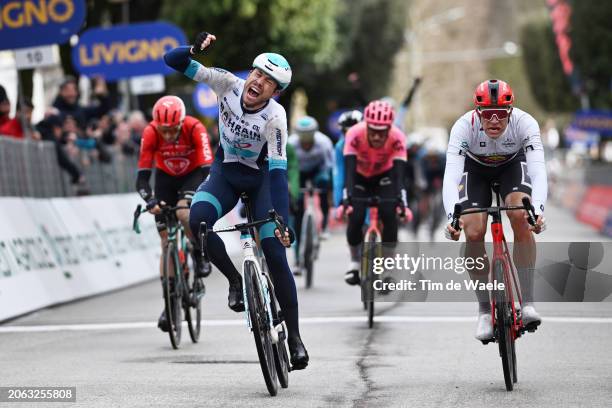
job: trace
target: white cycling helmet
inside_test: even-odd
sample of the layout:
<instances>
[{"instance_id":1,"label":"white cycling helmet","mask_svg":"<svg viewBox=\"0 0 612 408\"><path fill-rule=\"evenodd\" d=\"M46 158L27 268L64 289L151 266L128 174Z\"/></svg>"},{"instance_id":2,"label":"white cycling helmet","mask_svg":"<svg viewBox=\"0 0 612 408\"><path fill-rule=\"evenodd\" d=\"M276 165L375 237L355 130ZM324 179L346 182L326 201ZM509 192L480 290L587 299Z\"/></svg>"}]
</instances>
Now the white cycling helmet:
<instances>
[{"instance_id":1,"label":"white cycling helmet","mask_svg":"<svg viewBox=\"0 0 612 408\"><path fill-rule=\"evenodd\" d=\"M296 132L301 133L313 132L317 131L319 127L318 123L316 119L310 116L304 116L298 120L295 129Z\"/></svg>"},{"instance_id":2,"label":"white cycling helmet","mask_svg":"<svg viewBox=\"0 0 612 408\"><path fill-rule=\"evenodd\" d=\"M273 53L262 53L255 58L252 66L259 69L274 79L279 85L282 90L285 90L291 82L292 72L291 68L287 60L279 54Z\"/></svg>"}]
</instances>

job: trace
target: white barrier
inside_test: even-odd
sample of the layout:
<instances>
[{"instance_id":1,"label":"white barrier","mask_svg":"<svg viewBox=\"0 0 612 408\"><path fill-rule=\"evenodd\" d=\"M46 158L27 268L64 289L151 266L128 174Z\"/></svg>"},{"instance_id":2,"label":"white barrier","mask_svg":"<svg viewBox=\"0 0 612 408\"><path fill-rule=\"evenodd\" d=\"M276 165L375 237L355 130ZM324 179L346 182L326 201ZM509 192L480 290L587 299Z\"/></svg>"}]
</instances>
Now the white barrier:
<instances>
[{"instance_id":1,"label":"white barrier","mask_svg":"<svg viewBox=\"0 0 612 408\"><path fill-rule=\"evenodd\" d=\"M152 217L141 217L142 235L131 231L132 215L139 198L134 194L48 199L18 198L0 198L0 321L47 306L88 296L119 288L154 277L157 273L157 261L160 251L159 240Z\"/></svg>"},{"instance_id":2,"label":"white barrier","mask_svg":"<svg viewBox=\"0 0 612 408\"><path fill-rule=\"evenodd\" d=\"M135 207L142 200L135 194L121 194L71 198L37 199L32 198L0 197L0 321L55 304L101 293L151 279L158 274L159 257L161 252L159 238L155 228L154 218L145 214L140 219L141 235L132 231L132 218ZM224 236L229 254L239 251L239 241ZM232 211L225 222L234 222L238 216Z\"/></svg>"}]
</instances>

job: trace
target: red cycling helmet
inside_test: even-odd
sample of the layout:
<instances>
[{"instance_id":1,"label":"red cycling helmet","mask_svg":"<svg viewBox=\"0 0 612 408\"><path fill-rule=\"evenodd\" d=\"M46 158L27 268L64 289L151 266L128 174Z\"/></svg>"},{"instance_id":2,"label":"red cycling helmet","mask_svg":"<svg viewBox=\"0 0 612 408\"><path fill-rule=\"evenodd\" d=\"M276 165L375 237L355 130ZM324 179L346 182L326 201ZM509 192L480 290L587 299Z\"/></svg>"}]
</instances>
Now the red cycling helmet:
<instances>
[{"instance_id":1,"label":"red cycling helmet","mask_svg":"<svg viewBox=\"0 0 612 408\"><path fill-rule=\"evenodd\" d=\"M168 95L161 98L156 102L153 108L153 119L156 126L171 127L181 126L186 115L184 102L177 96Z\"/></svg>"},{"instance_id":2,"label":"red cycling helmet","mask_svg":"<svg viewBox=\"0 0 612 408\"><path fill-rule=\"evenodd\" d=\"M477 107L504 106L509 107L513 104L514 98L513 91L507 83L501 80L491 79L492 80L485 81L478 85L474 93L474 102Z\"/></svg>"},{"instance_id":3,"label":"red cycling helmet","mask_svg":"<svg viewBox=\"0 0 612 408\"><path fill-rule=\"evenodd\" d=\"M364 111L364 119L369 128L380 130L390 128L393 123L395 116L394 108L387 102L379 100L374 101L370 102Z\"/></svg>"}]
</instances>

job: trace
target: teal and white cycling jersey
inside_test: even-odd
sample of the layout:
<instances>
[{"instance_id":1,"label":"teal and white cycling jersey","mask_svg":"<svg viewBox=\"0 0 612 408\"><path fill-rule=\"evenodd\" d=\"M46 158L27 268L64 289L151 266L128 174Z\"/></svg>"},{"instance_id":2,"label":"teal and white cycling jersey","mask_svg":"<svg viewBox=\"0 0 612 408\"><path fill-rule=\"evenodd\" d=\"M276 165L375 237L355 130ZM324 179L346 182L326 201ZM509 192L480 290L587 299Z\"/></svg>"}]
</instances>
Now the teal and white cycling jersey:
<instances>
[{"instance_id":1,"label":"teal and white cycling jersey","mask_svg":"<svg viewBox=\"0 0 612 408\"><path fill-rule=\"evenodd\" d=\"M217 95L219 106L219 134L223 157L223 162L237 162L258 170L265 160L269 160L269 169L281 168L287 169L286 145L288 136L286 114L282 105L272 99L263 107L255 111L245 110L241 102L241 98L245 81L229 72L219 68L207 68L196 61L191 60L184 74L193 80L208 84Z\"/></svg>"},{"instance_id":2,"label":"teal and white cycling jersey","mask_svg":"<svg viewBox=\"0 0 612 408\"><path fill-rule=\"evenodd\" d=\"M305 150L301 147L298 134L292 134L289 138L289 142L295 149L299 164L299 172L311 172L318 168L321 171L327 171L332 169L334 165L334 147L329 137L317 130L314 135L314 144L310 150Z\"/></svg>"}]
</instances>

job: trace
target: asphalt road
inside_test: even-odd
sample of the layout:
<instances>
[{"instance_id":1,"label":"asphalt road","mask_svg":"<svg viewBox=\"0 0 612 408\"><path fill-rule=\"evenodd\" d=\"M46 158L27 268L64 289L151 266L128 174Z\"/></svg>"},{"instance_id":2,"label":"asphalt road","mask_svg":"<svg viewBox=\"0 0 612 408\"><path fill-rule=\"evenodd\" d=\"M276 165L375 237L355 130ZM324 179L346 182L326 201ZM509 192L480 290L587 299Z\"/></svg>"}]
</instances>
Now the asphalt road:
<instances>
[{"instance_id":1,"label":"asphalt road","mask_svg":"<svg viewBox=\"0 0 612 408\"><path fill-rule=\"evenodd\" d=\"M513 392L505 392L501 363L495 343L484 346L474 339L476 304L470 303L379 303L377 321L372 331L367 328L357 289L344 284L343 275L348 255L341 232L324 243L316 271L314 288L304 291L302 278L298 278L302 335L312 359L308 369L290 373L290 387L274 398L269 397L261 374L253 341L242 316L232 312L226 307L227 284L217 271L207 281L207 293L204 303L204 329L200 343L192 345L185 331L180 350L172 350L167 336L155 327L162 306L161 290L157 280L108 294L40 311L0 326L0 386L75 386L78 402L50 406L235 407L281 406L286 407L493 407L497 406L536 407L609 407L612 396L612 303L542 303L537 306L545 320L539 330L520 339L517 344L519 382ZM547 215L550 227L540 239L606 240L587 227L578 225L566 211L550 208ZM46 404L0 403L0 406L42 406Z\"/></svg>"}]
</instances>

